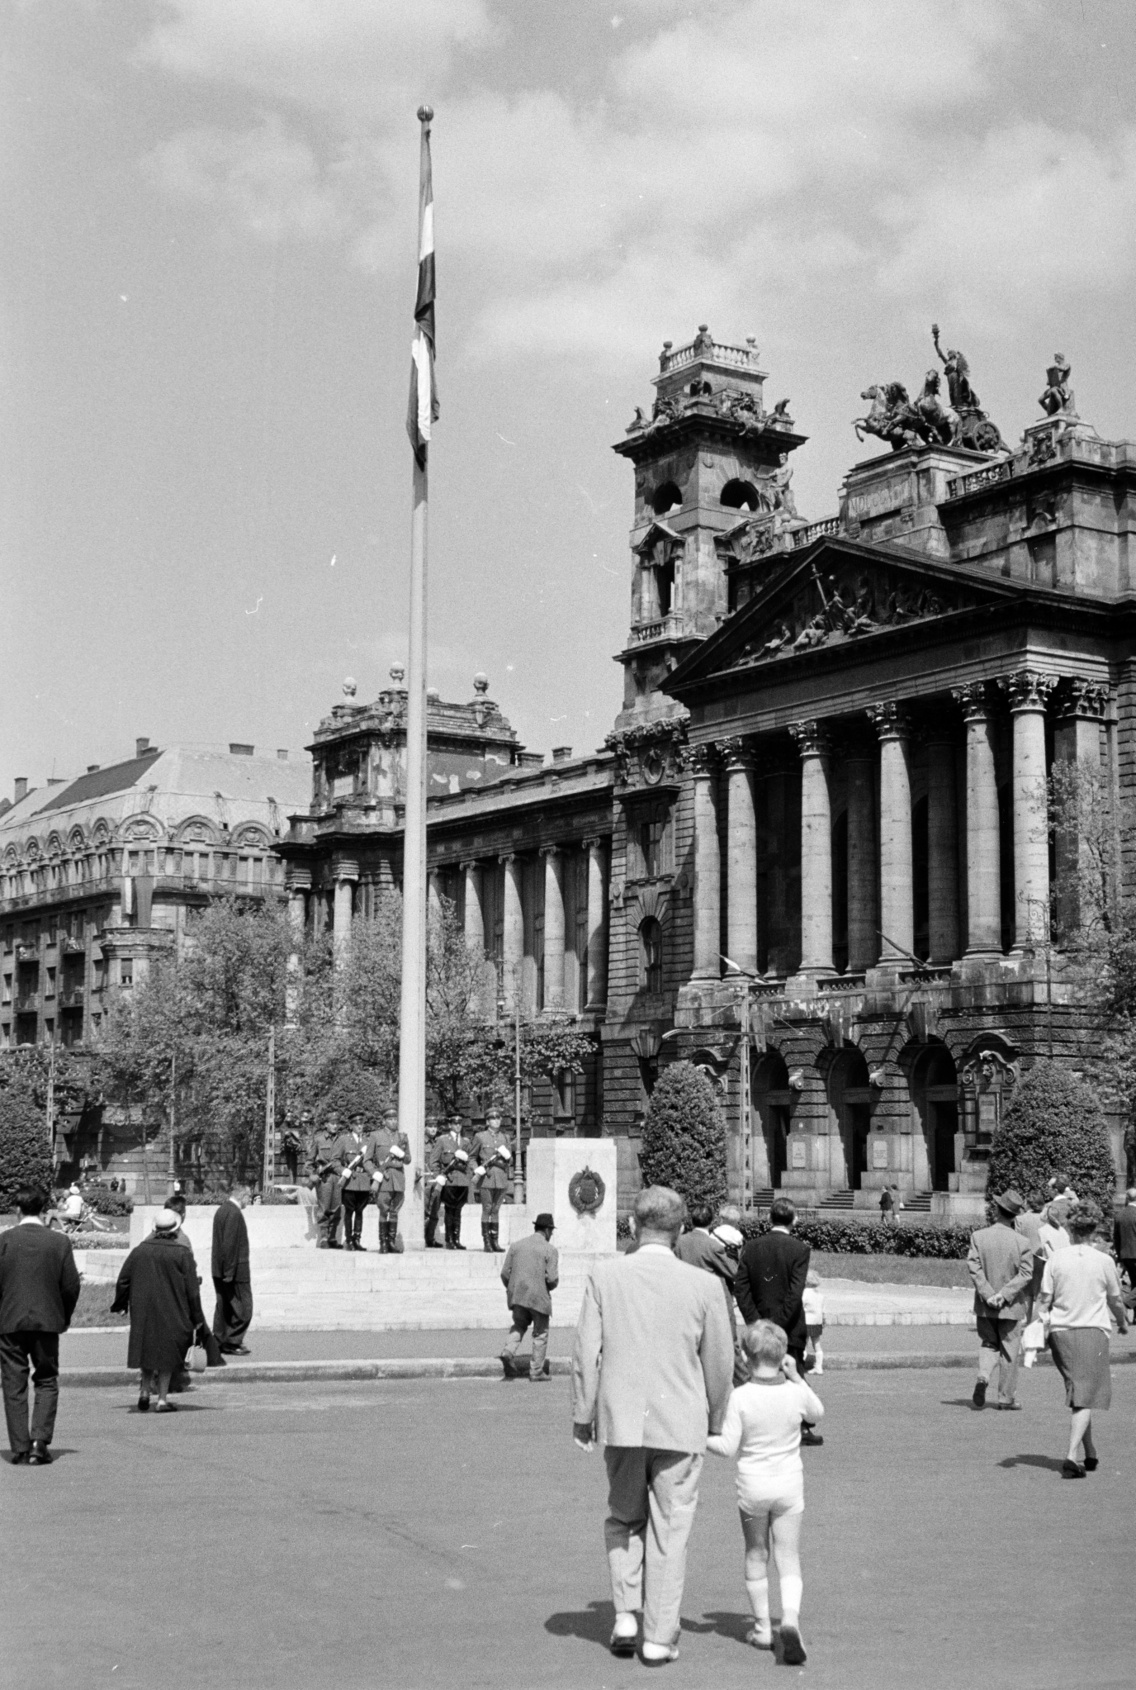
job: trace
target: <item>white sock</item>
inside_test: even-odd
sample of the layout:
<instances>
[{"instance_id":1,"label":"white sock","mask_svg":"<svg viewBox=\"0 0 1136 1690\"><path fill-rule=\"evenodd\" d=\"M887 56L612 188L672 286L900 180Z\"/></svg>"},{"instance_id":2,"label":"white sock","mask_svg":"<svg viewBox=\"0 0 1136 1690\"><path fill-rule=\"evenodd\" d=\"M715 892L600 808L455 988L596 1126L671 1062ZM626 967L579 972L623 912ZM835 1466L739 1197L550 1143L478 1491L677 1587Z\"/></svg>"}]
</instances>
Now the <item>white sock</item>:
<instances>
[{"instance_id":1,"label":"white sock","mask_svg":"<svg viewBox=\"0 0 1136 1690\"><path fill-rule=\"evenodd\" d=\"M782 1625L799 1626L799 1617L803 1591L803 1580L800 1576L786 1575L780 1578L782 1605Z\"/></svg>"},{"instance_id":2,"label":"white sock","mask_svg":"<svg viewBox=\"0 0 1136 1690\"><path fill-rule=\"evenodd\" d=\"M767 1635L771 1630L768 1576L755 1580L746 1579L746 1589L757 1629Z\"/></svg>"}]
</instances>

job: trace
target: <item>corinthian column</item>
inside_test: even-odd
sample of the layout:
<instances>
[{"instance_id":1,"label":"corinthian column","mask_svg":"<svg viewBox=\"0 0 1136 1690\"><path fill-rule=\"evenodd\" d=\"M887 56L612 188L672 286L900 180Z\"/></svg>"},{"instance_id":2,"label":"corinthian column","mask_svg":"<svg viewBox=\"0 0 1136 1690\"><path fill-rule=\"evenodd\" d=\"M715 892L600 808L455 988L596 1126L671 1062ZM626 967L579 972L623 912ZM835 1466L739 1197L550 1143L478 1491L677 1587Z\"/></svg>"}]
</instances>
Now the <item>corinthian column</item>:
<instances>
[{"instance_id":1,"label":"corinthian column","mask_svg":"<svg viewBox=\"0 0 1136 1690\"><path fill-rule=\"evenodd\" d=\"M966 820L967 956L985 957L1001 955L1000 825L994 755L985 683L977 682L952 691L952 695L962 708L966 733Z\"/></svg>"},{"instance_id":2,"label":"corinthian column","mask_svg":"<svg viewBox=\"0 0 1136 1690\"><path fill-rule=\"evenodd\" d=\"M879 953L877 890L876 824L874 797L874 748L858 742L849 747L845 757L847 783L848 971L858 973L873 965Z\"/></svg>"},{"instance_id":3,"label":"corinthian column","mask_svg":"<svg viewBox=\"0 0 1136 1690\"><path fill-rule=\"evenodd\" d=\"M879 840L880 885L880 964L895 966L910 962L914 943L913 865L909 754L909 723L901 704L885 703L869 707L868 712L880 740L880 817Z\"/></svg>"},{"instance_id":4,"label":"corinthian column","mask_svg":"<svg viewBox=\"0 0 1136 1690\"><path fill-rule=\"evenodd\" d=\"M817 721L809 720L790 724L789 731L798 746L802 765L801 794L801 957L799 967L801 974L825 974L833 972L831 809L828 766L830 747L827 735Z\"/></svg>"},{"instance_id":5,"label":"corinthian column","mask_svg":"<svg viewBox=\"0 0 1136 1690\"><path fill-rule=\"evenodd\" d=\"M932 964L951 963L958 954L958 857L954 743L947 729L934 729L928 737L928 895L929 959Z\"/></svg>"},{"instance_id":6,"label":"corinthian column","mask_svg":"<svg viewBox=\"0 0 1136 1690\"><path fill-rule=\"evenodd\" d=\"M1012 717L1012 801L1015 886L1014 951L1022 951L1035 942L1046 942L1049 934L1049 899L1048 810L1046 776L1045 714L1047 701L1056 683L1056 677L1031 670L1022 670L998 681L1008 698Z\"/></svg>"},{"instance_id":7,"label":"corinthian column","mask_svg":"<svg viewBox=\"0 0 1136 1690\"><path fill-rule=\"evenodd\" d=\"M734 738L726 741L720 747L725 757L728 783L727 808L727 950L730 958L746 971L757 973L757 859L756 826L753 781L753 751L744 739Z\"/></svg>"},{"instance_id":8,"label":"corinthian column","mask_svg":"<svg viewBox=\"0 0 1136 1690\"><path fill-rule=\"evenodd\" d=\"M1115 895L1113 850L1099 850L1106 835L1106 792L1102 776L1101 732L1108 706L1108 686L1075 676L1063 683L1055 730L1055 775L1061 765L1060 801L1055 840L1059 938L1063 942L1090 919L1104 916L1108 900ZM1095 851L1078 820L1094 813Z\"/></svg>"},{"instance_id":9,"label":"corinthian column","mask_svg":"<svg viewBox=\"0 0 1136 1690\"><path fill-rule=\"evenodd\" d=\"M503 970L502 995L506 1011L512 1014L522 989L522 972L524 953L523 866L517 854L508 854L502 857L504 876L502 953Z\"/></svg>"},{"instance_id":10,"label":"corinthian column","mask_svg":"<svg viewBox=\"0 0 1136 1690\"><path fill-rule=\"evenodd\" d=\"M601 1013L606 1006L607 982L607 941L604 842L599 838L588 838L584 842L588 857L587 872L587 951L586 1012Z\"/></svg>"},{"instance_id":11,"label":"corinthian column","mask_svg":"<svg viewBox=\"0 0 1136 1690\"><path fill-rule=\"evenodd\" d=\"M565 924L562 878L562 854L557 846L542 848L545 865L544 888L544 928L543 941L544 1009L561 1010L564 1006Z\"/></svg>"},{"instance_id":12,"label":"corinthian column","mask_svg":"<svg viewBox=\"0 0 1136 1690\"><path fill-rule=\"evenodd\" d=\"M698 745L692 751L694 831L694 963L692 979L717 980L721 975L720 950L720 916L721 876L715 786L716 753L711 745Z\"/></svg>"}]
</instances>

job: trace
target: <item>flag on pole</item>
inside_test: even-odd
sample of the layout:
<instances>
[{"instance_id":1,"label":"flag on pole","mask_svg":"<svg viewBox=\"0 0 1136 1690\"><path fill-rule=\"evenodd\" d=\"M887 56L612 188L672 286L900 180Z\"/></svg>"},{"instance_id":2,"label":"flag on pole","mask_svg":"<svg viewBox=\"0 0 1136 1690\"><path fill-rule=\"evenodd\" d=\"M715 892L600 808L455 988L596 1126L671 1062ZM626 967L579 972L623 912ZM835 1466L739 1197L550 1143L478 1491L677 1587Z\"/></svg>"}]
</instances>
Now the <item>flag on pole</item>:
<instances>
[{"instance_id":1,"label":"flag on pole","mask_svg":"<svg viewBox=\"0 0 1136 1690\"><path fill-rule=\"evenodd\" d=\"M438 405L434 379L435 329L435 269L430 129L433 112L429 107L421 107L417 113L422 126L421 133L418 279L407 425L407 429L419 468L424 468L432 424L438 418Z\"/></svg>"}]
</instances>

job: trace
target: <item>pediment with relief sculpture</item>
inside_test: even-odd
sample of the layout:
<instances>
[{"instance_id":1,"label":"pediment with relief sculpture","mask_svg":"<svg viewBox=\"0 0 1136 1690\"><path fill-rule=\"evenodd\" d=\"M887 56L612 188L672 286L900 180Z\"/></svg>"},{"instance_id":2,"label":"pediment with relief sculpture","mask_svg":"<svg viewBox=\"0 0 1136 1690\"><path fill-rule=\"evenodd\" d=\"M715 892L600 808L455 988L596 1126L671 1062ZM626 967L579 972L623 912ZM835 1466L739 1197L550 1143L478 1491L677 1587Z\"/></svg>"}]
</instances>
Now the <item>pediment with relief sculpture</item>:
<instances>
[{"instance_id":1,"label":"pediment with relief sculpture","mask_svg":"<svg viewBox=\"0 0 1136 1690\"><path fill-rule=\"evenodd\" d=\"M928 560L887 558L863 548L850 548L847 543L829 543L774 582L716 635L714 644L727 644L727 629L734 634L728 653L719 649L714 668L741 668L853 642L861 642L890 631L990 605L1018 595L1009 584L962 575L957 566L940 566Z\"/></svg>"}]
</instances>

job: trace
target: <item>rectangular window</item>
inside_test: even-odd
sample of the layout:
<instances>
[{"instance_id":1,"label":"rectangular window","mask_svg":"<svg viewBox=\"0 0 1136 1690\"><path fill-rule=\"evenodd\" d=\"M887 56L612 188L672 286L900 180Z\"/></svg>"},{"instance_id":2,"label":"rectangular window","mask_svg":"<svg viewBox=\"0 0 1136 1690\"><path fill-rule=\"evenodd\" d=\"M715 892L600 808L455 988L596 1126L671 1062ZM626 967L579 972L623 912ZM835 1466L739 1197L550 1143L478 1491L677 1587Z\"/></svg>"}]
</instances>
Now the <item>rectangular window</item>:
<instances>
[{"instance_id":1,"label":"rectangular window","mask_svg":"<svg viewBox=\"0 0 1136 1690\"><path fill-rule=\"evenodd\" d=\"M120 958L119 978L121 987L125 989L131 988L133 984L133 958Z\"/></svg>"},{"instance_id":2,"label":"rectangular window","mask_svg":"<svg viewBox=\"0 0 1136 1690\"><path fill-rule=\"evenodd\" d=\"M46 970L46 978L45 997L54 999L56 987L56 968L49 966Z\"/></svg>"}]
</instances>

